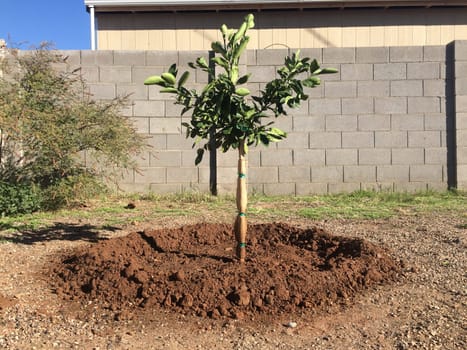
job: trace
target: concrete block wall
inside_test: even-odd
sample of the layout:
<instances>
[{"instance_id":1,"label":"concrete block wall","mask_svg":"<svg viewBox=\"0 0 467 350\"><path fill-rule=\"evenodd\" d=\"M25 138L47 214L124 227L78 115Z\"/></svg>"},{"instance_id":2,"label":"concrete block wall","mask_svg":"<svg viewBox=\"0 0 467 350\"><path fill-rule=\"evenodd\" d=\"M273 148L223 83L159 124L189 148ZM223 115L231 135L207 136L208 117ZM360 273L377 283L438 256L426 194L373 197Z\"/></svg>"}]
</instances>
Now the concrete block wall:
<instances>
[{"instance_id":1,"label":"concrete block wall","mask_svg":"<svg viewBox=\"0 0 467 350\"><path fill-rule=\"evenodd\" d=\"M322 85L309 91L310 99L297 109L289 110L288 116L277 118L277 126L288 132L288 139L267 147L252 148L248 155L249 168L248 181L250 190L271 195L346 192L363 189L410 191L429 189L443 190L456 183L464 190L467 186L467 89L467 42L455 42L455 58L452 63L447 46L301 49L301 55L316 58L322 65L338 68L338 74L324 76ZM199 167L193 166L196 153L192 148L193 141L186 138L180 122L189 120L189 115L180 116L181 108L174 104L172 96L160 93L156 87L143 85L144 79L150 75L163 73L173 63L177 63L180 71L191 70L188 86L200 89L207 82L207 76L188 68L188 63L200 56L208 58L209 52L115 51L68 51L70 67L80 66L89 86L90 91L97 99L110 99L123 94L130 94L131 105L123 110L123 114L133 120L139 132L147 135L153 149L138 160L144 174L131 173L122 180L121 186L128 191L178 192L192 190L209 191L210 168L207 155ZM249 84L251 91L261 89L283 63L288 50L250 50L242 68L252 74ZM226 154L219 152L217 179L219 192L232 192L235 188L237 154L233 151ZM448 160L450 125L455 125L455 162ZM451 80L447 72L452 65L454 75Z\"/></svg>"}]
</instances>

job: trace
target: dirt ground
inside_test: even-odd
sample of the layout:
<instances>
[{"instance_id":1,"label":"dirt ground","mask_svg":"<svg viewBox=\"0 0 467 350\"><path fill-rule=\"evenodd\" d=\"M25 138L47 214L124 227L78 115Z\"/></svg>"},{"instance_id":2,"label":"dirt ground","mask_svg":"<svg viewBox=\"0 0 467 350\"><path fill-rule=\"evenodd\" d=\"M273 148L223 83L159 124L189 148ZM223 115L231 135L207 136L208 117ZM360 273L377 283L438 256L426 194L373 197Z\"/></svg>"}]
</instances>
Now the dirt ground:
<instances>
[{"instance_id":1,"label":"dirt ground","mask_svg":"<svg viewBox=\"0 0 467 350\"><path fill-rule=\"evenodd\" d=\"M448 213L419 215L401 213L400 217L381 220L333 220L320 222L296 218L279 223L268 222L250 223L249 257L243 267L233 259L231 223L202 221L197 218L164 218L97 233L89 229L91 223L70 221L56 223L52 229L36 232L23 232L0 244L0 348L15 349L368 349L467 349L467 232L463 219Z\"/></svg>"}]
</instances>

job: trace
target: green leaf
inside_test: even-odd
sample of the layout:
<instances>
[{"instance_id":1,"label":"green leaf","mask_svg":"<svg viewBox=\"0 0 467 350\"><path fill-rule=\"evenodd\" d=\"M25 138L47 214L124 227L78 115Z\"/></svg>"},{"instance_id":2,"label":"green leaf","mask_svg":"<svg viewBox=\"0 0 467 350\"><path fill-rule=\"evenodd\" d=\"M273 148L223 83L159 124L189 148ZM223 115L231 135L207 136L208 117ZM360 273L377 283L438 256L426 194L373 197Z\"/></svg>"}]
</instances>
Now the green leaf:
<instances>
[{"instance_id":1,"label":"green leaf","mask_svg":"<svg viewBox=\"0 0 467 350\"><path fill-rule=\"evenodd\" d=\"M249 89L242 87L241 88L237 88L235 91L236 94L240 96L246 96L250 94L250 93Z\"/></svg>"},{"instance_id":2,"label":"green leaf","mask_svg":"<svg viewBox=\"0 0 467 350\"><path fill-rule=\"evenodd\" d=\"M338 72L339 71L335 68L323 68L321 72L321 74L333 74Z\"/></svg>"},{"instance_id":3,"label":"green leaf","mask_svg":"<svg viewBox=\"0 0 467 350\"><path fill-rule=\"evenodd\" d=\"M168 72L174 76L175 77L176 77L178 72L176 64L174 64L176 63L172 64L169 68Z\"/></svg>"},{"instance_id":4,"label":"green leaf","mask_svg":"<svg viewBox=\"0 0 467 350\"><path fill-rule=\"evenodd\" d=\"M163 85L164 87L165 83L165 80L160 76L159 76L156 75L148 77L144 82L144 85Z\"/></svg>"},{"instance_id":5,"label":"green leaf","mask_svg":"<svg viewBox=\"0 0 467 350\"><path fill-rule=\"evenodd\" d=\"M179 88L183 86L187 80L189 76L190 75L188 71L185 71L182 75L179 80L178 85Z\"/></svg>"},{"instance_id":6,"label":"green leaf","mask_svg":"<svg viewBox=\"0 0 467 350\"><path fill-rule=\"evenodd\" d=\"M318 85L320 85L321 81L322 80L318 77L313 77L315 76L311 77L310 77L302 81L302 83L304 86L312 88Z\"/></svg>"},{"instance_id":7,"label":"green leaf","mask_svg":"<svg viewBox=\"0 0 467 350\"><path fill-rule=\"evenodd\" d=\"M202 148L198 148L197 151L197 155L195 161L195 165L198 165L202 161L204 154L204 149Z\"/></svg>"},{"instance_id":8,"label":"green leaf","mask_svg":"<svg viewBox=\"0 0 467 350\"><path fill-rule=\"evenodd\" d=\"M199 66L203 68L208 68L208 65L205 58L204 57L201 57L197 58L196 62L198 65Z\"/></svg>"},{"instance_id":9,"label":"green leaf","mask_svg":"<svg viewBox=\"0 0 467 350\"><path fill-rule=\"evenodd\" d=\"M220 54L225 55L226 51L221 42L217 41L216 42L212 42L211 47L213 51Z\"/></svg>"},{"instance_id":10,"label":"green leaf","mask_svg":"<svg viewBox=\"0 0 467 350\"><path fill-rule=\"evenodd\" d=\"M160 90L161 93L177 93L178 91L178 89L171 87L165 87Z\"/></svg>"},{"instance_id":11,"label":"green leaf","mask_svg":"<svg viewBox=\"0 0 467 350\"><path fill-rule=\"evenodd\" d=\"M237 84L243 84L247 82L251 74L246 74L248 75L244 75L238 79Z\"/></svg>"}]
</instances>

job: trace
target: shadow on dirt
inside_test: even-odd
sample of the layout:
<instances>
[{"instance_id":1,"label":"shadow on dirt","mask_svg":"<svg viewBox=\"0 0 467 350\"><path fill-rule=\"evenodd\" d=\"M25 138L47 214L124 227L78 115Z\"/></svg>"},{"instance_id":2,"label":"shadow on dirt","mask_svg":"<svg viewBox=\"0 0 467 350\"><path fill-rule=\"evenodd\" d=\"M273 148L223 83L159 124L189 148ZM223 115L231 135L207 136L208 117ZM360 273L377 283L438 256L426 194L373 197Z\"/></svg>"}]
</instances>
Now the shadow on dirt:
<instances>
[{"instance_id":1,"label":"shadow on dirt","mask_svg":"<svg viewBox=\"0 0 467 350\"><path fill-rule=\"evenodd\" d=\"M55 240L68 241L78 241L80 240L94 243L108 238L102 235L102 230L109 232L115 232L119 230L117 227L109 226L104 227L85 224L73 224L56 222L53 225L43 229L35 230L21 230L21 232L15 232L3 238L6 241L19 244L24 244L28 245ZM9 225L1 225L0 230L16 229L16 227Z\"/></svg>"}]
</instances>

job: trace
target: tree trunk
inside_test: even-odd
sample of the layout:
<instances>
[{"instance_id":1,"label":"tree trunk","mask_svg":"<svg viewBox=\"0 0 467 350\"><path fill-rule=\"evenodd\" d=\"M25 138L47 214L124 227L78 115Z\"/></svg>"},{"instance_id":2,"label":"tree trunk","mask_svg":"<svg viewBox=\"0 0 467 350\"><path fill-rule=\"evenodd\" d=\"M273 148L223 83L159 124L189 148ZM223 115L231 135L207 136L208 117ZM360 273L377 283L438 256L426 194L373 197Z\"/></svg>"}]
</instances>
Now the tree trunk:
<instances>
[{"instance_id":1,"label":"tree trunk","mask_svg":"<svg viewBox=\"0 0 467 350\"><path fill-rule=\"evenodd\" d=\"M242 140L239 146L238 172L236 200L238 212L235 224L235 235L237 242L236 254L240 262L244 262L246 255L246 245L247 223L246 213L247 207L247 190L246 179L247 165L244 140Z\"/></svg>"}]
</instances>

